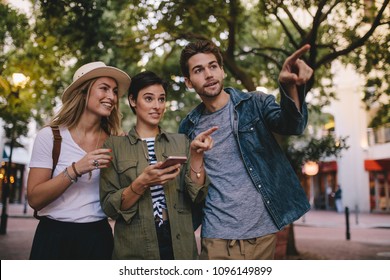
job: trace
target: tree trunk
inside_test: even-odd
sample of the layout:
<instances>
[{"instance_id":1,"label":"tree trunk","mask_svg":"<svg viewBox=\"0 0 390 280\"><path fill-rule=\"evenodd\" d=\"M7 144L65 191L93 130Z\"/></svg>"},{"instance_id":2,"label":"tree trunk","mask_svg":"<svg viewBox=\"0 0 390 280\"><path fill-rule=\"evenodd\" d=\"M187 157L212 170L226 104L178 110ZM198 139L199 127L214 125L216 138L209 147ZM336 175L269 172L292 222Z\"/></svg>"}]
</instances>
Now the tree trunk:
<instances>
[{"instance_id":1,"label":"tree trunk","mask_svg":"<svg viewBox=\"0 0 390 280\"><path fill-rule=\"evenodd\" d=\"M299 254L298 250L296 248L295 242L294 229L293 224L294 223L290 224L290 229L288 234L287 247L286 255L289 256L298 256Z\"/></svg>"}]
</instances>

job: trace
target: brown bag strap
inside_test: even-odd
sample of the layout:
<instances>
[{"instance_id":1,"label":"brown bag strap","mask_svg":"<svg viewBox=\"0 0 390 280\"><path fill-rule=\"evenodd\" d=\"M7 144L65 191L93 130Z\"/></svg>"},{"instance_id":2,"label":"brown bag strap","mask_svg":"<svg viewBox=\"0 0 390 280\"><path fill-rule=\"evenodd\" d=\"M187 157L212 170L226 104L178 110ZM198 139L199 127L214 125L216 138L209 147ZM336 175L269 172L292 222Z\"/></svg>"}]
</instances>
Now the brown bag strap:
<instances>
[{"instance_id":1,"label":"brown bag strap","mask_svg":"<svg viewBox=\"0 0 390 280\"><path fill-rule=\"evenodd\" d=\"M58 126L51 126L51 127L53 134L53 146L52 155L53 161L52 174L51 174L53 177L54 170L58 162L58 159L60 154L62 137L61 136L60 131Z\"/></svg>"},{"instance_id":2,"label":"brown bag strap","mask_svg":"<svg viewBox=\"0 0 390 280\"><path fill-rule=\"evenodd\" d=\"M59 128L58 126L51 126L51 127L53 134L53 142L52 157L53 161L51 177L53 176L54 170L58 162L59 157L61 148L61 143L62 139ZM36 210L34 210L34 214L33 215L36 219L40 219Z\"/></svg>"}]
</instances>

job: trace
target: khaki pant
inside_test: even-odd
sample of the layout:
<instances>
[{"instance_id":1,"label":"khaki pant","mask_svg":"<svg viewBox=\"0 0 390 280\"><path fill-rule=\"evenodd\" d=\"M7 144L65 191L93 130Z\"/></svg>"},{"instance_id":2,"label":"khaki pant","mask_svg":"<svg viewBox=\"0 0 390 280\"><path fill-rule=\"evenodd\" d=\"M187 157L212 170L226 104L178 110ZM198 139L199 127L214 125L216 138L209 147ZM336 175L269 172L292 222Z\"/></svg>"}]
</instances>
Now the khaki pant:
<instances>
[{"instance_id":1,"label":"khaki pant","mask_svg":"<svg viewBox=\"0 0 390 280\"><path fill-rule=\"evenodd\" d=\"M200 259L203 260L273 260L275 251L276 243L276 234L271 234L261 237L243 240L230 240L224 239L202 238L201 243L201 250Z\"/></svg>"}]
</instances>

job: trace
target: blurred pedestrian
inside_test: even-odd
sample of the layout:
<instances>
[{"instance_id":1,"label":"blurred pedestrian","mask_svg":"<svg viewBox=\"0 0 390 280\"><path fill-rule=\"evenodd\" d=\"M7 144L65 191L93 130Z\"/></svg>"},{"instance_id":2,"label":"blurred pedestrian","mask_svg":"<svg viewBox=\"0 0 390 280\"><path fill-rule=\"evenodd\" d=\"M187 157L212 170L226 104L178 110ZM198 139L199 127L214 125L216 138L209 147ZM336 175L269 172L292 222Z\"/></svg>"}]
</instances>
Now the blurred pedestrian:
<instances>
[{"instance_id":1,"label":"blurred pedestrian","mask_svg":"<svg viewBox=\"0 0 390 280\"><path fill-rule=\"evenodd\" d=\"M340 213L343 212L342 201L342 191L339 184L337 187L337 189L334 196L337 213L338 212Z\"/></svg>"},{"instance_id":2,"label":"blurred pedestrian","mask_svg":"<svg viewBox=\"0 0 390 280\"><path fill-rule=\"evenodd\" d=\"M63 105L48 125L39 131L35 140L30 163L30 169L27 187L29 204L37 213L40 220L35 233L31 251L30 259L110 259L112 254L113 242L112 230L107 218L100 206L99 191L99 178L100 170L108 167L111 161L110 150L100 148L109 135L117 135L121 132L119 107L118 98L127 91L130 84L130 77L122 70L106 65L102 62L92 62L82 66L75 72L72 84L67 87L63 93L62 98ZM58 162L53 169L53 133L50 126L57 127L62 138Z\"/></svg>"}]
</instances>

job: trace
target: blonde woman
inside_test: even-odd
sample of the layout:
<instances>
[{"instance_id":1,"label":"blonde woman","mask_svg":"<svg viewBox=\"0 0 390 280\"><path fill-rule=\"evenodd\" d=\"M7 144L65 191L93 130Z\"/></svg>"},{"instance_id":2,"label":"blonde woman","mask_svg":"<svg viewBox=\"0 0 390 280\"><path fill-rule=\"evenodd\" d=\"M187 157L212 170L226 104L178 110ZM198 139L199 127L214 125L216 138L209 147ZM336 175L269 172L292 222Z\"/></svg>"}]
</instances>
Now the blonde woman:
<instances>
[{"instance_id":1,"label":"blonde woman","mask_svg":"<svg viewBox=\"0 0 390 280\"><path fill-rule=\"evenodd\" d=\"M111 259L113 244L112 231L107 219L101 208L99 198L99 180L100 170L109 166L111 161L110 150L100 148L109 135L117 135L121 132L120 123L120 114L118 108L118 98L127 91L130 84L130 77L124 72L116 68L107 66L102 62L93 62L81 66L74 75L72 84L66 88L62 96L63 106L48 125L38 132L33 148L27 187L28 200L31 207L37 211L40 220L34 237L30 259ZM50 126L58 126L61 137L61 147L58 161L53 171L53 133Z\"/></svg>"}]
</instances>

